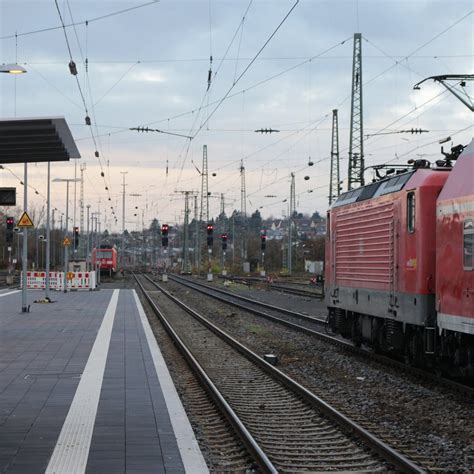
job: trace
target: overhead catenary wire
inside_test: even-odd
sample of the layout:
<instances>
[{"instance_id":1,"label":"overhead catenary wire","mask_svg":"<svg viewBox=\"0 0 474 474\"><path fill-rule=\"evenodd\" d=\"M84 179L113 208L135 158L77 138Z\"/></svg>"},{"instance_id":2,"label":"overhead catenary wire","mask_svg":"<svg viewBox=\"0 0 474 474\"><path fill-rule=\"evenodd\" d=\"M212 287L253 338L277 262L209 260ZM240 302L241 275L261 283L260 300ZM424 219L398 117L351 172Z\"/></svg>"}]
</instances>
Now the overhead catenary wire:
<instances>
[{"instance_id":1,"label":"overhead catenary wire","mask_svg":"<svg viewBox=\"0 0 474 474\"><path fill-rule=\"evenodd\" d=\"M230 87L226 93L218 102L216 106L202 123L194 135L194 139L202 129L208 122L216 112L229 95L235 86L252 66L257 58L270 42L288 18L299 3L300 0L296 0L296 1L268 38L261 47L256 54L240 74Z\"/></svg>"},{"instance_id":2,"label":"overhead catenary wire","mask_svg":"<svg viewBox=\"0 0 474 474\"><path fill-rule=\"evenodd\" d=\"M101 153L103 153L99 137L96 141L92 127L92 124L89 117L89 113L85 97L80 84L77 72L74 75L80 94L86 115L86 123L89 127L90 132L95 148L95 155L98 159L101 171L101 176L104 182L105 190L108 196L108 201L111 201L110 186L106 179L104 169L101 158ZM63 27L63 31L70 59L70 69L72 64L74 64L74 68L76 68L73 58L72 52L64 21L57 0L55 0L55 3L60 20ZM92 92L88 72L88 68L86 68L86 84L89 94L94 122L96 123L95 117L94 102L92 96ZM86 65L79 39L76 29L74 25L74 30L79 49L82 62L86 67ZM71 8L68 0L67 0L67 4L72 22L74 24ZM113 206L111 206L112 214L113 216L115 212ZM99 141L99 146L97 146L97 140ZM96 150L100 149L100 153Z\"/></svg>"},{"instance_id":3,"label":"overhead catenary wire","mask_svg":"<svg viewBox=\"0 0 474 474\"><path fill-rule=\"evenodd\" d=\"M82 20L78 22L64 25L64 28L68 28L72 26L76 26L94 22L102 20L118 15L142 8L159 2L159 0L154 0L139 5L116 11L103 15L86 20ZM13 38L16 36L24 36L36 34L45 32L52 31L63 28L63 26L55 26L37 30L29 31L28 32L11 34L0 37L0 40Z\"/></svg>"}]
</instances>

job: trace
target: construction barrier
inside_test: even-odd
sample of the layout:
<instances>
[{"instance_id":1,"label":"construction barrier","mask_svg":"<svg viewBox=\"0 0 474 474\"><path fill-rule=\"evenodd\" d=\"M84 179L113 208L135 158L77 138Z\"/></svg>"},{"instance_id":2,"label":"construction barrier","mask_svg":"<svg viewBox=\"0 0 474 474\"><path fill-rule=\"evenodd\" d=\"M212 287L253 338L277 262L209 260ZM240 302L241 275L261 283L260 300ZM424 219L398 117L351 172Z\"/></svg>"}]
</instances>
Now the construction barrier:
<instances>
[{"instance_id":1,"label":"construction barrier","mask_svg":"<svg viewBox=\"0 0 474 474\"><path fill-rule=\"evenodd\" d=\"M67 280L67 290L94 290L96 287L96 272L67 272L66 278ZM27 289L45 289L46 285L46 272L37 272L29 271L27 274ZM64 272L50 272L50 290L64 291ZM21 277L21 285L24 283Z\"/></svg>"}]
</instances>

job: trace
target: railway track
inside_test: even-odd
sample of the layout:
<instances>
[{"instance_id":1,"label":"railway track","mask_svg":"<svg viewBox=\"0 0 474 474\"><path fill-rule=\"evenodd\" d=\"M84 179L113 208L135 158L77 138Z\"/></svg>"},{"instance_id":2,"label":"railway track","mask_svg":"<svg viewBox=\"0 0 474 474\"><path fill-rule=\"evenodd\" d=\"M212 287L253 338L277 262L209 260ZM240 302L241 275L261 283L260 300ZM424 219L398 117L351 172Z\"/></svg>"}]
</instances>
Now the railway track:
<instances>
[{"instance_id":1,"label":"railway track","mask_svg":"<svg viewBox=\"0 0 474 474\"><path fill-rule=\"evenodd\" d=\"M266 472L313 471L351 471L366 472L385 471L393 469L409 472L424 472L417 465L303 387L221 330L147 277L135 277L147 300L198 375L200 379L228 419L259 466ZM151 291L144 288L154 285ZM183 317L183 312L187 313L188 317Z\"/></svg>"},{"instance_id":2,"label":"railway track","mask_svg":"<svg viewBox=\"0 0 474 474\"><path fill-rule=\"evenodd\" d=\"M444 386L470 398L474 398L474 388L440 376L431 372L408 365L391 358L357 346L352 343L326 333L326 322L325 318L319 318L258 301L198 282L192 281L172 274L170 279L209 296L238 308L298 331L308 334L345 350L353 354L362 356L405 373L410 374L432 383ZM264 311L255 308L256 306L268 310Z\"/></svg>"},{"instance_id":3,"label":"railway track","mask_svg":"<svg viewBox=\"0 0 474 474\"><path fill-rule=\"evenodd\" d=\"M228 280L239 282L245 284L249 286L259 284L264 284L268 285L271 289L283 292L284 293L311 298L319 299L320 300L324 298L322 291L309 290L302 288L298 288L298 286L308 286L306 285L294 283L295 286L284 285L279 283L270 283L263 279L254 277L245 278L245 277L231 277L222 277Z\"/></svg>"}]
</instances>

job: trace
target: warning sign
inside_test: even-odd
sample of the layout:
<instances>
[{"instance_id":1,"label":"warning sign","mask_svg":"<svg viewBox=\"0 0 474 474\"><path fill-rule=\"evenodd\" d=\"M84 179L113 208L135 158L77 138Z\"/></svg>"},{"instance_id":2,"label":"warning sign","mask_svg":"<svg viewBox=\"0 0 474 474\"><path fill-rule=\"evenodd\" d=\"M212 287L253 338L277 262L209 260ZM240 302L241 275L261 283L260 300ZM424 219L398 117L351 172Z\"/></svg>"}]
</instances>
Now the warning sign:
<instances>
[{"instance_id":1,"label":"warning sign","mask_svg":"<svg viewBox=\"0 0 474 474\"><path fill-rule=\"evenodd\" d=\"M29 216L26 211L24 211L17 224L17 227L21 227L19 228L25 227L27 228L31 227L35 227L34 226L33 222Z\"/></svg>"},{"instance_id":2,"label":"warning sign","mask_svg":"<svg viewBox=\"0 0 474 474\"><path fill-rule=\"evenodd\" d=\"M64 246L68 246L71 245L71 241L66 237L65 239L64 237L63 244Z\"/></svg>"}]
</instances>

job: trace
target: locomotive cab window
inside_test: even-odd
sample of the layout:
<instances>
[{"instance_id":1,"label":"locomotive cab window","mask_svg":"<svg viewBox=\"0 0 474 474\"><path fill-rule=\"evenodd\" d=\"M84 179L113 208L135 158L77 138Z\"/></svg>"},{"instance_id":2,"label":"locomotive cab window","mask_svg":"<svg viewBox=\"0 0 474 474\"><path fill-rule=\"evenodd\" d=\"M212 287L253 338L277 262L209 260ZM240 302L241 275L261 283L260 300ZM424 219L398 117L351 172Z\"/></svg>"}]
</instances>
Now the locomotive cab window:
<instances>
[{"instance_id":1,"label":"locomotive cab window","mask_svg":"<svg viewBox=\"0 0 474 474\"><path fill-rule=\"evenodd\" d=\"M463 227L463 268L466 270L474 270L474 219L465 219Z\"/></svg>"},{"instance_id":2,"label":"locomotive cab window","mask_svg":"<svg viewBox=\"0 0 474 474\"><path fill-rule=\"evenodd\" d=\"M415 232L415 192L409 192L407 195L407 229L409 233L411 233Z\"/></svg>"}]
</instances>

